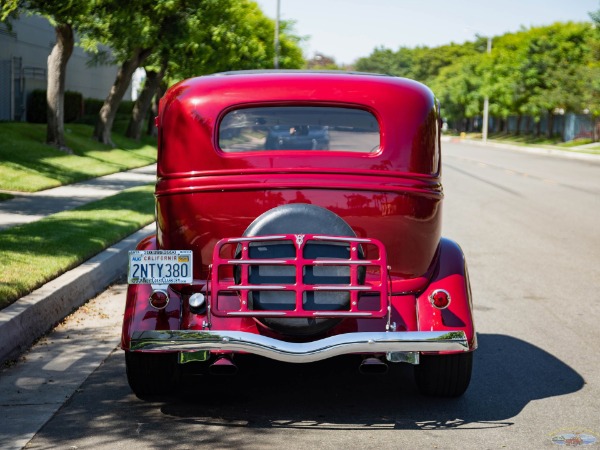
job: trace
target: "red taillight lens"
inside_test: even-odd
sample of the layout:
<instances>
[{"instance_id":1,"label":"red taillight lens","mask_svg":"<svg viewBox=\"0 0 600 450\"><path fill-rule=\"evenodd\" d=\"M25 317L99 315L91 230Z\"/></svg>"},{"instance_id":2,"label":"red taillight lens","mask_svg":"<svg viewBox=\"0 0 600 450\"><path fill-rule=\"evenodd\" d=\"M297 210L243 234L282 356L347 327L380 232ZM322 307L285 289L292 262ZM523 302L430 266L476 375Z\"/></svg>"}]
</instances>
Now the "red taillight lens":
<instances>
[{"instance_id":1,"label":"red taillight lens","mask_svg":"<svg viewBox=\"0 0 600 450\"><path fill-rule=\"evenodd\" d=\"M169 297L167 292L160 290L156 290L152 292L149 298L150 305L156 309L161 310L167 306L169 302Z\"/></svg>"},{"instance_id":2,"label":"red taillight lens","mask_svg":"<svg viewBox=\"0 0 600 450\"><path fill-rule=\"evenodd\" d=\"M444 309L448 307L451 301L450 294L446 291L442 289L436 289L429 295L429 299L432 305L433 306L438 309Z\"/></svg>"}]
</instances>

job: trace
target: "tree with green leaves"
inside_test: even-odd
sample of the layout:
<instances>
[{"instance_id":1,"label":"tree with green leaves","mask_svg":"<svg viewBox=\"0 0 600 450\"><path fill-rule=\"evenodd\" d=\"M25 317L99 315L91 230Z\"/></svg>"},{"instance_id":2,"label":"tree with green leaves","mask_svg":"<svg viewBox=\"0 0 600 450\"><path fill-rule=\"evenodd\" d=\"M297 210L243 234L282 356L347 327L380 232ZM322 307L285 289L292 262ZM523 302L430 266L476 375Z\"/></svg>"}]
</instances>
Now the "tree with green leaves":
<instances>
[{"instance_id":1,"label":"tree with green leaves","mask_svg":"<svg viewBox=\"0 0 600 450\"><path fill-rule=\"evenodd\" d=\"M170 0L139 0L128 2L123 2L119 0L95 0L93 8L93 15L96 20L90 23L86 30L86 38L84 44L88 50L97 50L99 43L110 47L113 59L119 66L115 81L100 110L94 133L94 138L105 144L113 145L111 135L117 109L131 81L133 74L151 54L160 39L162 31L170 27L181 24L180 17L186 14L187 9L184 1Z\"/></svg>"},{"instance_id":2,"label":"tree with green leaves","mask_svg":"<svg viewBox=\"0 0 600 450\"><path fill-rule=\"evenodd\" d=\"M146 78L143 88L136 102L128 129L128 136L139 139L143 120L146 116L153 97L163 79L168 79L171 83L186 78L218 72L235 70L272 68L274 55L274 46L273 42L274 24L272 20L266 17L255 2L244 0L205 0L197 3L196 8L185 17L185 21L176 28L163 30L160 41L155 47L145 66ZM281 27L280 45L281 49L280 64L282 68L301 68L304 62L299 44L300 39L293 31L293 25L285 21Z\"/></svg>"},{"instance_id":3,"label":"tree with green leaves","mask_svg":"<svg viewBox=\"0 0 600 450\"><path fill-rule=\"evenodd\" d=\"M56 41L47 60L47 131L46 142L64 151L70 152L66 145L64 135L64 98L67 63L72 54L75 43L75 32L83 22L88 21L91 3L86 0L55 0L51 1L39 0L5 0L0 5L0 19L4 21L23 12L42 15L48 19L54 27L56 35Z\"/></svg>"}]
</instances>

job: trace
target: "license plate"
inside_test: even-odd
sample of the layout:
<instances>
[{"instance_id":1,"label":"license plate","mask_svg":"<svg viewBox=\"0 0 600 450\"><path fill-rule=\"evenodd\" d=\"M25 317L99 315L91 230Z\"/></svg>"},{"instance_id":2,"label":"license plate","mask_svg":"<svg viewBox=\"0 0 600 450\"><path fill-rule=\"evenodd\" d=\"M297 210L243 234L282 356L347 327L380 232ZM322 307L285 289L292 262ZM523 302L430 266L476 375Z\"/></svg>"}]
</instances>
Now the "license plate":
<instances>
[{"instance_id":1,"label":"license plate","mask_svg":"<svg viewBox=\"0 0 600 450\"><path fill-rule=\"evenodd\" d=\"M192 250L157 250L139 251L129 251L128 284L191 284L193 280Z\"/></svg>"}]
</instances>

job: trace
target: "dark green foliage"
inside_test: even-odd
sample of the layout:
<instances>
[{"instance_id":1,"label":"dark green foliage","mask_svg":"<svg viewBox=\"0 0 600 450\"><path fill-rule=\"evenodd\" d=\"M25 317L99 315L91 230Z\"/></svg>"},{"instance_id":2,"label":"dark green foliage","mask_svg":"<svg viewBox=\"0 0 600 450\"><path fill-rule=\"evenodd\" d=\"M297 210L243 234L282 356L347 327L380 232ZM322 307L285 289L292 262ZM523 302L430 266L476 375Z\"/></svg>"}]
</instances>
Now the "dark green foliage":
<instances>
[{"instance_id":1,"label":"dark green foliage","mask_svg":"<svg viewBox=\"0 0 600 450\"><path fill-rule=\"evenodd\" d=\"M97 99L93 99L89 98L84 100L84 113L86 116L90 115L97 116L104 102L104 100Z\"/></svg>"},{"instance_id":2,"label":"dark green foliage","mask_svg":"<svg viewBox=\"0 0 600 450\"><path fill-rule=\"evenodd\" d=\"M31 123L47 123L47 109L46 90L37 89L31 92L27 104L27 121ZM82 93L71 91L66 91L64 99L64 123L74 122L78 120L82 117L84 104Z\"/></svg>"},{"instance_id":3,"label":"dark green foliage","mask_svg":"<svg viewBox=\"0 0 600 450\"><path fill-rule=\"evenodd\" d=\"M65 91L64 103L65 109L64 121L67 123L74 122L81 118L83 113L83 97L81 93L72 91Z\"/></svg>"},{"instance_id":4,"label":"dark green foliage","mask_svg":"<svg viewBox=\"0 0 600 450\"><path fill-rule=\"evenodd\" d=\"M27 121L31 123L46 123L47 119L47 113L46 90L33 90L30 95L27 102Z\"/></svg>"}]
</instances>

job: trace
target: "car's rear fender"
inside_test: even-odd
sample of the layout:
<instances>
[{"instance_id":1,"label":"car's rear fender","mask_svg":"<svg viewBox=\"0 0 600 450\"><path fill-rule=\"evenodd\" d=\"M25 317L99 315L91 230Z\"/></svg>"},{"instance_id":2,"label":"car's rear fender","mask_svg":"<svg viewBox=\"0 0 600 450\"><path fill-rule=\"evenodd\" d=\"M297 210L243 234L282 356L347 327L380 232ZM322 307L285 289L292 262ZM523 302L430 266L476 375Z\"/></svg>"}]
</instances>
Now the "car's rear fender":
<instances>
[{"instance_id":1,"label":"car's rear fender","mask_svg":"<svg viewBox=\"0 0 600 450\"><path fill-rule=\"evenodd\" d=\"M430 282L427 287L417 298L417 310L418 330L423 331L442 331L447 330L464 331L467 337L470 351L476 349L477 343L473 319L471 292L465 258L461 248L452 240L441 238L437 267ZM450 296L451 301L447 308L439 309L433 306L430 297L435 290L445 290Z\"/></svg>"}]
</instances>

